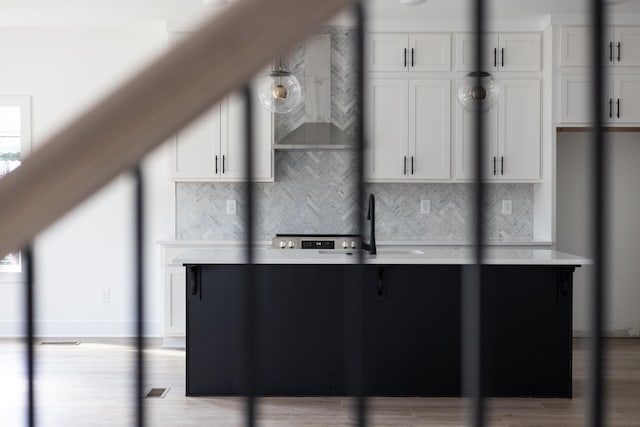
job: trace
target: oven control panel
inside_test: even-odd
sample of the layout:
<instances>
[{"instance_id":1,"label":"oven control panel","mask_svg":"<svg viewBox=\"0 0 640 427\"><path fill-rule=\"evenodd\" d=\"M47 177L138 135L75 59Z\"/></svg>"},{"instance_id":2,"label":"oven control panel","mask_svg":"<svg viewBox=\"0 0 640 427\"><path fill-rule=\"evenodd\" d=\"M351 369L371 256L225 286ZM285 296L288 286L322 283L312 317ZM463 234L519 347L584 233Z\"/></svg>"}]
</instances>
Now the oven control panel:
<instances>
[{"instance_id":1,"label":"oven control panel","mask_svg":"<svg viewBox=\"0 0 640 427\"><path fill-rule=\"evenodd\" d=\"M361 247L361 238L357 235L300 235L278 234L272 240L272 248L289 249L304 249L327 250L346 250L357 249Z\"/></svg>"}]
</instances>

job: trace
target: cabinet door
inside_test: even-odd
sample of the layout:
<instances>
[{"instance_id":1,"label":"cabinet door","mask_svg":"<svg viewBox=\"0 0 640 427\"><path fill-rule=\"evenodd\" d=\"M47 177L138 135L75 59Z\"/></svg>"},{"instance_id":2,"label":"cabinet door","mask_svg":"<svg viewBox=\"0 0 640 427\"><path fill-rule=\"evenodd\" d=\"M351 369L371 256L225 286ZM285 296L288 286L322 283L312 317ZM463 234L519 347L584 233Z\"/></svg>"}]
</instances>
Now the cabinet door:
<instances>
[{"instance_id":1,"label":"cabinet door","mask_svg":"<svg viewBox=\"0 0 640 427\"><path fill-rule=\"evenodd\" d=\"M164 273L164 293L163 297L164 301L163 305L164 309L164 329L163 336L184 336L186 329L186 305L185 292L186 277L185 268L181 266L166 266Z\"/></svg>"},{"instance_id":2,"label":"cabinet door","mask_svg":"<svg viewBox=\"0 0 640 427\"><path fill-rule=\"evenodd\" d=\"M369 35L368 46L367 67L369 71L403 71L407 70L409 65L408 38L407 34L397 34L375 33Z\"/></svg>"},{"instance_id":3,"label":"cabinet door","mask_svg":"<svg viewBox=\"0 0 640 427\"><path fill-rule=\"evenodd\" d=\"M220 106L215 106L181 130L177 134L171 148L170 163L170 179L175 180L210 180L219 177L220 147Z\"/></svg>"},{"instance_id":4,"label":"cabinet door","mask_svg":"<svg viewBox=\"0 0 640 427\"><path fill-rule=\"evenodd\" d=\"M412 395L421 396L455 396L460 394L461 341L459 268L452 266L424 266L395 265L391 266L376 266L374 270L375 278L364 283L365 319L365 373L369 395L400 396Z\"/></svg>"},{"instance_id":5,"label":"cabinet door","mask_svg":"<svg viewBox=\"0 0 640 427\"><path fill-rule=\"evenodd\" d=\"M450 100L451 92L449 80L409 80L409 147L410 159L408 168L410 177L416 179L448 179L450 175Z\"/></svg>"},{"instance_id":6,"label":"cabinet door","mask_svg":"<svg viewBox=\"0 0 640 427\"><path fill-rule=\"evenodd\" d=\"M406 79L369 79L368 84L368 132L365 150L365 159L367 163L367 178L375 180L394 179L400 179L407 178L408 134L408 84Z\"/></svg>"},{"instance_id":7,"label":"cabinet door","mask_svg":"<svg viewBox=\"0 0 640 427\"><path fill-rule=\"evenodd\" d=\"M591 76L587 74L564 74L560 78L561 89L559 107L560 105L559 120L560 123L574 124L587 124L591 123L591 104L592 90L593 86ZM606 77L604 83L604 100L602 114L604 122L611 122L614 118L616 111L616 105L613 98L613 94L611 86L612 81L612 77Z\"/></svg>"},{"instance_id":8,"label":"cabinet door","mask_svg":"<svg viewBox=\"0 0 640 427\"><path fill-rule=\"evenodd\" d=\"M614 32L614 64L617 66L627 66L640 67L640 27L615 27Z\"/></svg>"},{"instance_id":9,"label":"cabinet door","mask_svg":"<svg viewBox=\"0 0 640 427\"><path fill-rule=\"evenodd\" d=\"M499 65L501 71L539 71L541 58L540 41L540 33L532 33L530 34L500 34L499 39Z\"/></svg>"},{"instance_id":10,"label":"cabinet door","mask_svg":"<svg viewBox=\"0 0 640 427\"><path fill-rule=\"evenodd\" d=\"M541 136L541 89L539 80L502 80L499 104L498 173L499 179L516 180L538 180L540 176Z\"/></svg>"},{"instance_id":11,"label":"cabinet door","mask_svg":"<svg viewBox=\"0 0 640 427\"><path fill-rule=\"evenodd\" d=\"M590 122L591 118L590 105L591 105L592 83L590 76L585 74L579 74L577 75L562 75L560 78L561 91L560 96L560 116L559 121L562 123L568 123L585 124Z\"/></svg>"},{"instance_id":12,"label":"cabinet door","mask_svg":"<svg viewBox=\"0 0 640 427\"><path fill-rule=\"evenodd\" d=\"M456 39L455 45L456 49L455 54L456 61L455 68L458 71L473 71L475 67L474 65L475 59L474 53L475 51L475 41L474 34L470 33L457 33L455 37ZM482 68L488 71L497 70L498 58L498 34L486 34L484 42L484 52L482 56Z\"/></svg>"},{"instance_id":13,"label":"cabinet door","mask_svg":"<svg viewBox=\"0 0 640 427\"><path fill-rule=\"evenodd\" d=\"M460 180L467 180L474 179L475 146L476 142L474 119L474 115L470 112L465 111L460 104L456 101L456 136L454 160L455 164L454 178ZM483 174L488 179L496 179L496 171L494 168L494 160L497 156L498 122L498 108L497 106L485 114L484 129L485 130L484 167Z\"/></svg>"},{"instance_id":14,"label":"cabinet door","mask_svg":"<svg viewBox=\"0 0 640 427\"><path fill-rule=\"evenodd\" d=\"M591 41L591 32L589 27L561 27L560 32L560 48L559 52L560 58L560 66L590 66L590 56L593 49ZM609 62L608 49L608 44L606 61Z\"/></svg>"},{"instance_id":15,"label":"cabinet door","mask_svg":"<svg viewBox=\"0 0 640 427\"><path fill-rule=\"evenodd\" d=\"M627 123L640 123L640 75L617 75L613 77L613 98L614 122Z\"/></svg>"},{"instance_id":16,"label":"cabinet door","mask_svg":"<svg viewBox=\"0 0 640 427\"><path fill-rule=\"evenodd\" d=\"M410 50L408 56L411 71L450 71L451 53L451 38L450 34L413 34L409 36L409 46Z\"/></svg>"},{"instance_id":17,"label":"cabinet door","mask_svg":"<svg viewBox=\"0 0 640 427\"><path fill-rule=\"evenodd\" d=\"M232 94L222 105L221 124L221 178L225 180L240 180L245 178L245 152L246 147L245 132L246 121L245 108L245 102L240 92ZM254 136L253 144L254 179L259 180L267 180L272 178L272 138L271 115L257 100L253 104L253 116Z\"/></svg>"}]
</instances>

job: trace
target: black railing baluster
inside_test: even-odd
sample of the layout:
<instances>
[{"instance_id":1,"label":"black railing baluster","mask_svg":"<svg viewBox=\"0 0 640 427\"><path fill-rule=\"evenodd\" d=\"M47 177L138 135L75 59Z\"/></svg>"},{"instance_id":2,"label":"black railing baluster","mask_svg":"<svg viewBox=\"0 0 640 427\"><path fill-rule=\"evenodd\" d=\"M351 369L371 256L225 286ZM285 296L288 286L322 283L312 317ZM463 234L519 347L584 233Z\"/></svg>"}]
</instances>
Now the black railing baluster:
<instances>
[{"instance_id":1,"label":"black railing baluster","mask_svg":"<svg viewBox=\"0 0 640 427\"><path fill-rule=\"evenodd\" d=\"M357 152L357 178L356 189L358 234L364 237L365 223L365 199L364 168L365 130L365 89L364 78L365 20L364 3L358 0L354 8L356 23L356 79L357 107L356 130ZM360 249L358 259L359 269L357 291L350 297L354 299L349 305L353 307L354 333L354 344L348 357L355 362L351 366L357 370L346 374L352 375L356 398L356 417L358 426L363 427L367 424L365 357L364 327L365 323L364 296L365 279L364 256L364 251Z\"/></svg>"},{"instance_id":2,"label":"black railing baluster","mask_svg":"<svg viewBox=\"0 0 640 427\"><path fill-rule=\"evenodd\" d=\"M135 388L136 410L136 426L141 427L145 426L144 389L145 374L144 369L144 326L143 322L144 318L144 212L144 188L143 175L140 166L136 166L133 172L135 184L134 197L134 244L135 252L134 257L136 324L136 384Z\"/></svg>"},{"instance_id":3,"label":"black railing baluster","mask_svg":"<svg viewBox=\"0 0 640 427\"><path fill-rule=\"evenodd\" d=\"M34 383L35 375L34 350L34 337L35 333L34 322L34 290L35 278L33 249L30 245L23 253L24 259L26 281L25 294L25 308L27 320L26 324L27 356L27 385L28 389L27 402L27 426L32 427L36 426L35 395Z\"/></svg>"},{"instance_id":4,"label":"black railing baluster","mask_svg":"<svg viewBox=\"0 0 640 427\"><path fill-rule=\"evenodd\" d=\"M484 206L485 192L483 181L485 141L484 134L484 123L485 115L482 110L480 103L475 103L473 114L474 119L475 151L473 193L473 237L474 249L473 264L463 268L462 297L462 311L463 340L462 344L463 382L463 392L466 397L471 399L470 410L470 425L480 427L484 425L485 417L483 394L484 390L482 364L482 300L484 240L485 234L484 214L483 210ZM475 0L473 3L475 40L474 71L482 71L484 46L485 16L485 5L483 0ZM477 73L476 87L482 87L482 73Z\"/></svg>"},{"instance_id":5,"label":"black railing baluster","mask_svg":"<svg viewBox=\"0 0 640 427\"><path fill-rule=\"evenodd\" d=\"M245 314L244 319L244 338L245 342L244 349L244 375L246 402L246 426L251 427L256 426L256 368L257 364L256 343L256 314L257 306L255 293L254 270L254 250L253 246L254 224L254 194L253 171L253 105L252 92L250 86L244 86L243 93L245 108L245 175L246 179L245 222L246 244L245 262L244 305Z\"/></svg>"},{"instance_id":6,"label":"black railing baluster","mask_svg":"<svg viewBox=\"0 0 640 427\"><path fill-rule=\"evenodd\" d=\"M600 49L603 45L603 26L606 21L605 16L605 10L602 0L592 0L591 20L592 30L592 76L593 86L591 111L592 123L592 159L594 196L592 200L593 217L592 226L593 239L594 273L592 280L590 296L590 329L589 354L590 364L589 368L588 413L589 417L588 422L589 427L599 427L603 425L605 417L604 360L603 323L605 316L606 297L604 283L607 271L607 265L605 260L606 236L605 228L607 218L605 193L607 186L607 153L602 123L603 119L601 105L604 100L603 85L603 67Z\"/></svg>"}]
</instances>

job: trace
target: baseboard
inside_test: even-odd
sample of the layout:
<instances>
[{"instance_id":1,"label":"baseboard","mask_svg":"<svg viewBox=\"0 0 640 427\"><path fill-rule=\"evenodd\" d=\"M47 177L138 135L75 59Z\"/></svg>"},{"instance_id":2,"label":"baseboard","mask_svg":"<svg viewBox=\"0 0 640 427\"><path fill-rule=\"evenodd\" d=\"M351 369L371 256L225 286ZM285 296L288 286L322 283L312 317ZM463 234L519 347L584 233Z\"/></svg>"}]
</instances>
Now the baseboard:
<instances>
[{"instance_id":1,"label":"baseboard","mask_svg":"<svg viewBox=\"0 0 640 427\"><path fill-rule=\"evenodd\" d=\"M168 348L185 349L186 347L186 337L182 336L183 337L168 337L168 336L162 338L162 347L164 348Z\"/></svg>"},{"instance_id":2,"label":"baseboard","mask_svg":"<svg viewBox=\"0 0 640 427\"><path fill-rule=\"evenodd\" d=\"M638 330L634 329L617 329L615 330L610 330L604 331L604 337L609 338L638 338L640 335ZM573 337L578 338L585 338L591 336L590 332L586 330L573 330Z\"/></svg>"},{"instance_id":3,"label":"baseboard","mask_svg":"<svg viewBox=\"0 0 640 427\"><path fill-rule=\"evenodd\" d=\"M36 321L34 325L35 336L42 337L132 337L136 336L136 322L132 321L59 321ZM0 321L0 337L5 337L10 338L21 337L25 335L26 325L25 321ZM161 322L151 321L143 322L146 337L161 337Z\"/></svg>"}]
</instances>

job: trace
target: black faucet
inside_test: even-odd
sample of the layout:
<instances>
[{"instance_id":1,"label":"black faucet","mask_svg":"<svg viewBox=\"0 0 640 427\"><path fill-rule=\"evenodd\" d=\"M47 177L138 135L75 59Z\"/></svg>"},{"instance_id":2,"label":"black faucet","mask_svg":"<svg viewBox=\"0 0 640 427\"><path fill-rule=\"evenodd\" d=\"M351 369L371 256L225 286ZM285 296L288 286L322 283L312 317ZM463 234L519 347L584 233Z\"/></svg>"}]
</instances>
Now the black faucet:
<instances>
[{"instance_id":1,"label":"black faucet","mask_svg":"<svg viewBox=\"0 0 640 427\"><path fill-rule=\"evenodd\" d=\"M363 243L362 248L369 251L369 253L373 255L377 254L376 244L375 237L375 199L373 194L370 194L368 201L368 209L367 218L370 222L370 244Z\"/></svg>"}]
</instances>

